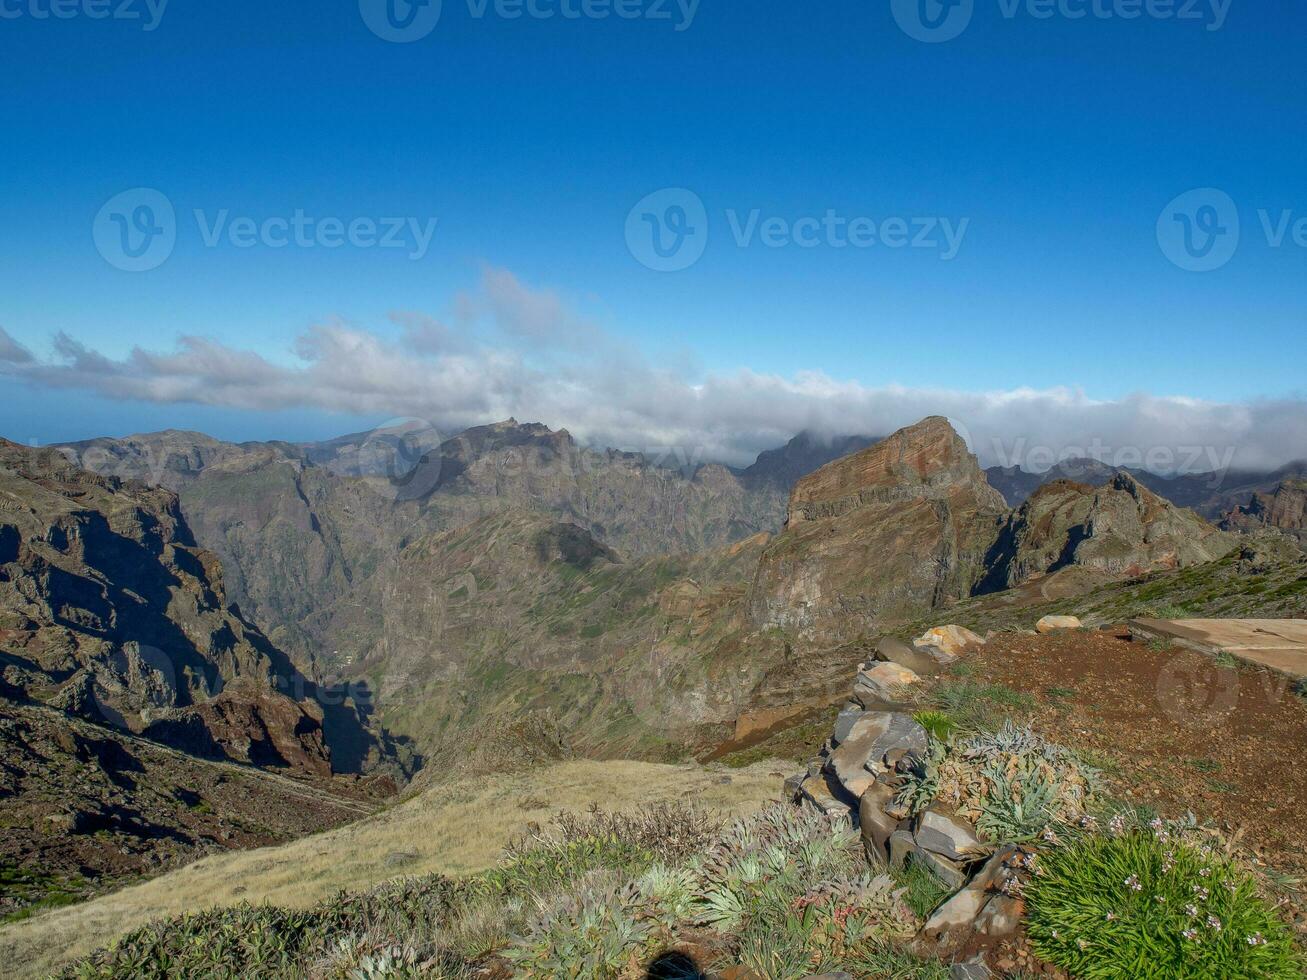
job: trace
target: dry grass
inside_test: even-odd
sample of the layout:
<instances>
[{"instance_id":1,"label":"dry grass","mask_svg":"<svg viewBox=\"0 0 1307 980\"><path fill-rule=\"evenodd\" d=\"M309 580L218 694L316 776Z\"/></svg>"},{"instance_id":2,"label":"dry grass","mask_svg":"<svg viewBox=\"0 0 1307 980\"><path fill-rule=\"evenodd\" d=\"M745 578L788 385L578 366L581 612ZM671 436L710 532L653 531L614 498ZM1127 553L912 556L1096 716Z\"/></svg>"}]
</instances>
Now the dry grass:
<instances>
[{"instance_id":1,"label":"dry grass","mask_svg":"<svg viewBox=\"0 0 1307 980\"><path fill-rule=\"evenodd\" d=\"M689 799L729 814L751 813L781 794L780 765L767 762L736 770L630 762L571 761L524 773L471 778L432 788L389 810L344 827L273 848L210 856L179 870L83 904L52 911L0 929L0 962L18 970L11 977L38 977L154 919L244 901L307 907L341 889L361 889L398 876L439 872L456 875L479 871L498 863L505 845L534 821L542 823L561 811L581 813L593 802L610 811L632 812L651 802Z\"/></svg>"}]
</instances>

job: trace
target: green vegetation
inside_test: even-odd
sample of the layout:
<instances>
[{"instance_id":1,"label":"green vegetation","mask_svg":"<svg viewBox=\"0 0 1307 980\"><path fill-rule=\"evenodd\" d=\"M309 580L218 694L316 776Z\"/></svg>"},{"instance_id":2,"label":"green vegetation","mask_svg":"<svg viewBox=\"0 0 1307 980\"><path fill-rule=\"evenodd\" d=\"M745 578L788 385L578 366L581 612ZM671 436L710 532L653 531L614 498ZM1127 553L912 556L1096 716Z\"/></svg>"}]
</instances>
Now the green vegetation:
<instances>
[{"instance_id":1,"label":"green vegetation","mask_svg":"<svg viewBox=\"0 0 1307 980\"><path fill-rule=\"evenodd\" d=\"M499 961L530 977L608 980L639 970L689 934L713 933L724 963L701 965L706 969L740 962L775 980L797 980L815 971L846 969L865 976L946 978L941 965L923 963L895 946L913 935L920 921L890 876L868 874L858 834L811 812L779 804L729 826L694 807L664 805L631 817L594 811L583 817L565 817L511 845L503 866L459 882L436 875L396 881L357 895L342 894L307 910L245 906L176 918L140 929L63 972L65 980L161 980L166 977L273 978L472 977L474 969ZM939 885L915 878L906 887L921 907L938 902Z\"/></svg>"},{"instance_id":2,"label":"green vegetation","mask_svg":"<svg viewBox=\"0 0 1307 980\"><path fill-rule=\"evenodd\" d=\"M939 799L977 827L983 837L995 843L1031 841L1049 830L1079 823L1099 790L1099 774L1069 750L1049 742L1028 729L1006 722L998 732L978 734L947 744L934 740L899 794L899 801L917 813Z\"/></svg>"},{"instance_id":3,"label":"green vegetation","mask_svg":"<svg viewBox=\"0 0 1307 980\"><path fill-rule=\"evenodd\" d=\"M964 679L945 681L934 690L930 699L933 706L946 714L958 730L981 731L995 728L1012 715L1026 714L1034 710L1036 703L1032 696L1000 684L989 684Z\"/></svg>"},{"instance_id":4,"label":"green vegetation","mask_svg":"<svg viewBox=\"0 0 1307 980\"><path fill-rule=\"evenodd\" d=\"M927 710L914 713L914 720L923 727L932 738L945 743L959 727L951 715L943 711Z\"/></svg>"},{"instance_id":5,"label":"green vegetation","mask_svg":"<svg viewBox=\"0 0 1307 980\"><path fill-rule=\"evenodd\" d=\"M904 899L913 912L923 919L927 918L950 894L949 888L929 868L923 861L908 861L903 869L894 872L899 887L905 888Z\"/></svg>"},{"instance_id":6,"label":"green vegetation","mask_svg":"<svg viewBox=\"0 0 1307 980\"><path fill-rule=\"evenodd\" d=\"M82 900L84 888L77 883L58 876L0 863L0 924L18 921L29 917L39 911L73 904Z\"/></svg>"},{"instance_id":7,"label":"green vegetation","mask_svg":"<svg viewBox=\"0 0 1307 980\"><path fill-rule=\"evenodd\" d=\"M1258 893L1253 880L1216 852L1183 839L1183 833L1156 820L1150 830L1116 826L1113 833L1085 836L1042 856L1038 872L1027 890L1029 938L1039 955L1084 980L1147 978L1151 980L1197 980L1218 977L1228 980L1284 980L1303 977L1303 966L1285 926Z\"/></svg>"}]
</instances>

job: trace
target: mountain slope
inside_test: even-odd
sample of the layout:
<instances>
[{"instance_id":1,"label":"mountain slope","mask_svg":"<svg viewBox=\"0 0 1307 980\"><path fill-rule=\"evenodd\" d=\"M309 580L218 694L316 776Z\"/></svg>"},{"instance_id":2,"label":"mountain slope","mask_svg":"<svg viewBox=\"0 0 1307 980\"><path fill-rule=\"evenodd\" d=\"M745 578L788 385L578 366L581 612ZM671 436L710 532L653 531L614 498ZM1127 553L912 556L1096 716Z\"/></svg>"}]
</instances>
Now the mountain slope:
<instances>
[{"instance_id":1,"label":"mountain slope","mask_svg":"<svg viewBox=\"0 0 1307 980\"><path fill-rule=\"evenodd\" d=\"M988 571L977 591L990 592L1016 588L1033 580L1073 568L1088 571L1095 584L1115 578L1135 577L1157 569L1187 567L1216 560L1237 546L1236 538L1223 533L1188 510L1176 507L1144 487L1129 474L1122 471L1098 489L1070 481L1057 481L1040 487L1007 521L987 559Z\"/></svg>"},{"instance_id":2,"label":"mountain slope","mask_svg":"<svg viewBox=\"0 0 1307 980\"><path fill-rule=\"evenodd\" d=\"M946 418L934 417L902 430L871 447L825 466L799 482L791 493L788 525L763 556L750 593L750 612L755 626L793 630L809 645L826 646L848 641L968 594L982 572L982 561L1006 507Z\"/></svg>"},{"instance_id":3,"label":"mountain slope","mask_svg":"<svg viewBox=\"0 0 1307 980\"><path fill-rule=\"evenodd\" d=\"M227 600L221 565L214 555L196 546L173 493L80 470L54 450L35 450L0 441L0 692L10 699L36 701L208 755L330 776L329 727L352 746L369 736L347 705L319 703L315 686Z\"/></svg>"},{"instance_id":4,"label":"mountain slope","mask_svg":"<svg viewBox=\"0 0 1307 980\"><path fill-rule=\"evenodd\" d=\"M677 744L695 725L733 721L734 684L710 692L700 651L721 628L722 613L742 597L766 536L695 557L666 557L627 562L581 527L522 511L501 511L460 529L433 534L412 544L329 615L321 630L340 657L339 670L365 679L376 693L380 718L388 728L413 737L436 758L457 754L470 730L525 712L544 711L574 733L580 748L606 755L622 752L656 753L669 739Z\"/></svg>"},{"instance_id":5,"label":"mountain slope","mask_svg":"<svg viewBox=\"0 0 1307 980\"><path fill-rule=\"evenodd\" d=\"M148 740L35 705L0 699L0 799L5 817L0 823L0 920L45 904L60 904L181 865L209 853L280 843L351 821L376 809L374 804L339 794L363 790L335 783L330 789L246 766L202 760Z\"/></svg>"},{"instance_id":6,"label":"mountain slope","mask_svg":"<svg viewBox=\"0 0 1307 980\"><path fill-rule=\"evenodd\" d=\"M200 543L220 556L227 569L231 599L310 675L321 674L315 659L328 640L313 629L323 616L409 543L435 531L463 528L482 518L506 510L526 510L581 526L629 558L710 550L780 527L786 490L764 480L751 485L719 464L698 466L687 473L635 454L579 447L567 432L511 421L471 429L434 447L404 443L405 433L366 434L300 447L284 443L225 444L194 433L170 432L70 444L63 449L83 465L103 474L159 484L179 492L182 511Z\"/></svg>"}]
</instances>

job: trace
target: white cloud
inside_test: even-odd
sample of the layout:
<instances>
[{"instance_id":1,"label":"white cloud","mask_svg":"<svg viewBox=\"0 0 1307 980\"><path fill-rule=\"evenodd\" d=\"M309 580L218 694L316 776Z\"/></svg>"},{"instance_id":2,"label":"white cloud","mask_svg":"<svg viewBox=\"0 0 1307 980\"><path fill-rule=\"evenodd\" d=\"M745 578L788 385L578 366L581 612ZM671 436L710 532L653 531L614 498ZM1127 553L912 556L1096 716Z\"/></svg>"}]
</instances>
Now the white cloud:
<instances>
[{"instance_id":1,"label":"white cloud","mask_svg":"<svg viewBox=\"0 0 1307 980\"><path fill-rule=\"evenodd\" d=\"M599 445L651 451L675 447L690 459L744 463L804 428L827 434L884 434L933 413L952 417L986 465L1018 462L1042 468L1059 456L1091 454L1121 465L1151 464L1152 468L1267 468L1307 457L1307 403L1292 398L1232 404L1142 394L1102 401L1067 388L969 392L892 386L874 388L808 370L786 377L744 370L693 380L680 370L650 364L550 292L529 289L506 270L486 269L479 289L455 298L455 328L423 314L404 312L390 318L399 331L376 332L335 320L306 330L294 347L299 363L288 367L213 340L186 335L166 354L137 348L121 359L110 359L61 333L55 339L53 360L39 361L0 329L0 373L46 387L85 389L111 398L269 410L303 408L375 417L420 416L446 433L511 416L567 428L579 439Z\"/></svg>"}]
</instances>

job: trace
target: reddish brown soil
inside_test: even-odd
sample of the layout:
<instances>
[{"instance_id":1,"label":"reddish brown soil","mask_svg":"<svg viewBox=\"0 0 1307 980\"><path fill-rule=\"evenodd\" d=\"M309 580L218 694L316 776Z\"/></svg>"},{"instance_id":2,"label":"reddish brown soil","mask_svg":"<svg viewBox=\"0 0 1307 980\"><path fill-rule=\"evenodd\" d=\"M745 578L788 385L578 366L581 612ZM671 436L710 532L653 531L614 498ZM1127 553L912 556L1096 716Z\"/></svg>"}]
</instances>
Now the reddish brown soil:
<instances>
[{"instance_id":1,"label":"reddish brown soil","mask_svg":"<svg viewBox=\"0 0 1307 980\"><path fill-rule=\"evenodd\" d=\"M1190 810L1202 821L1215 821L1246 852L1278 872L1299 876L1307 874L1307 822L1302 819L1307 798L1307 705L1287 679L1260 668L1224 666L1209 656L1177 648L1163 649L1130 640L1125 630L1068 632L1050 635L1000 634L967 660L975 682L1001 684L1036 697L1033 726L1052 739L1088 753L1105 770L1113 793L1169 817L1180 817Z\"/></svg>"}]
</instances>

